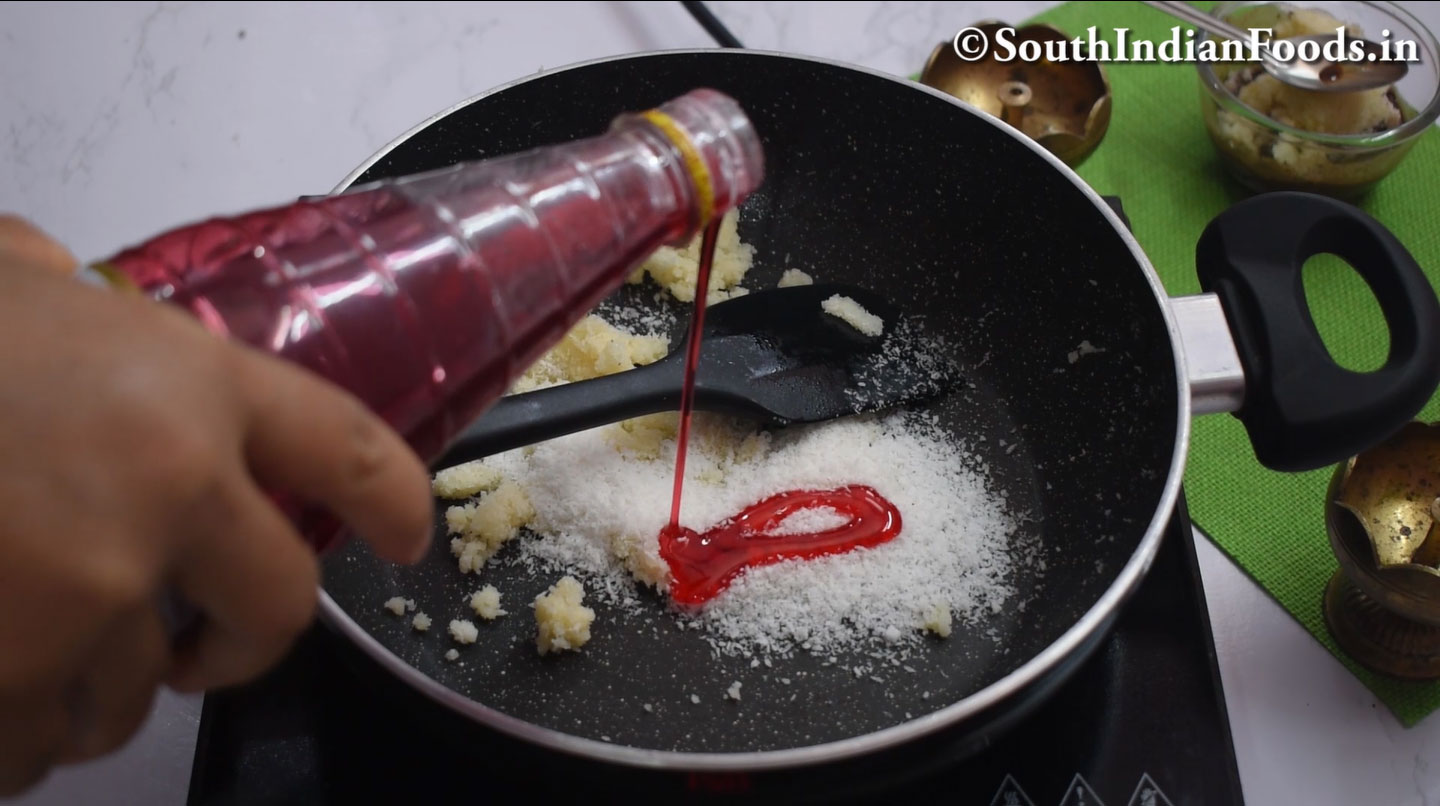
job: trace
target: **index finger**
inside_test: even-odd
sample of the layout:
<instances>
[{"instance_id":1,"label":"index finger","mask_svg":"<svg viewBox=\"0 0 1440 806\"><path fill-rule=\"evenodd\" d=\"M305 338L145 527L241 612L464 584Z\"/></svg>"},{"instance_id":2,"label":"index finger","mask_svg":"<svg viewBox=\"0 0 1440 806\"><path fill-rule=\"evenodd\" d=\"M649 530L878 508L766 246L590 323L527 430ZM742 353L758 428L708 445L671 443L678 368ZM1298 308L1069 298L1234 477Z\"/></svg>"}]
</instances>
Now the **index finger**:
<instances>
[{"instance_id":1,"label":"index finger","mask_svg":"<svg viewBox=\"0 0 1440 806\"><path fill-rule=\"evenodd\" d=\"M73 273L78 263L67 249L28 221L12 215L0 214L0 260L9 261L59 274Z\"/></svg>"},{"instance_id":2,"label":"index finger","mask_svg":"<svg viewBox=\"0 0 1440 806\"><path fill-rule=\"evenodd\" d=\"M285 491L328 507L368 542L383 559L411 564L425 555L433 529L433 509L427 470L400 436L349 393L300 368L244 348L238 348L239 385L250 409L244 447L250 468L262 486Z\"/></svg>"}]
</instances>

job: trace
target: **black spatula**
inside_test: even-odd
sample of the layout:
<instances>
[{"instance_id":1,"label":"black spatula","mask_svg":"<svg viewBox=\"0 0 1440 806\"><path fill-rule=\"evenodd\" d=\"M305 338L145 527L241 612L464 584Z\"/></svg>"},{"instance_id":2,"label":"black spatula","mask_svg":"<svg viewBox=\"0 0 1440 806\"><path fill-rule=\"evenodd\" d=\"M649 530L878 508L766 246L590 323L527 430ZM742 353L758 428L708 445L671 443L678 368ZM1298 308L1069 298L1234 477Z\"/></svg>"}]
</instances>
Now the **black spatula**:
<instances>
[{"instance_id":1,"label":"black spatula","mask_svg":"<svg viewBox=\"0 0 1440 806\"><path fill-rule=\"evenodd\" d=\"M787 287L756 292L711 306L706 313L700 363L696 377L695 409L729 414L776 426L813 422L917 402L943 391L956 372L937 344L920 338L918 327L878 294L852 286L828 284ZM674 344L670 353L660 361L628 371L503 398L457 438L434 466L444 467L622 420L680 408L685 350ZM822 302L836 295L850 298L883 321L883 333L869 337L844 320L823 311Z\"/></svg>"}]
</instances>

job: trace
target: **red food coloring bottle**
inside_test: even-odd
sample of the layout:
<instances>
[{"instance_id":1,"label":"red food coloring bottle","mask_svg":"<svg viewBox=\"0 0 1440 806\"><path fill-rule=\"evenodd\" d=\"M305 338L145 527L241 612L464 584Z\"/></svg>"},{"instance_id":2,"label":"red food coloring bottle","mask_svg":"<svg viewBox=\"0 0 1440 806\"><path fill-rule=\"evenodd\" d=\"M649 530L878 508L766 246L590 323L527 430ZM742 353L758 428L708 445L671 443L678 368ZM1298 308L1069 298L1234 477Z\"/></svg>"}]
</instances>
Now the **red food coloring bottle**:
<instances>
[{"instance_id":1,"label":"red food coloring bottle","mask_svg":"<svg viewBox=\"0 0 1440 806\"><path fill-rule=\"evenodd\" d=\"M428 462L502 394L514 380L660 246L685 244L698 230L742 202L762 182L763 156L757 132L733 99L702 88L643 113L623 115L603 135L352 189L339 195L194 224L161 235L85 269L87 280L132 289L188 311L212 331L295 363L355 394L393 427ZM321 550L335 541L340 529L327 516L292 509L309 539Z\"/></svg>"}]
</instances>

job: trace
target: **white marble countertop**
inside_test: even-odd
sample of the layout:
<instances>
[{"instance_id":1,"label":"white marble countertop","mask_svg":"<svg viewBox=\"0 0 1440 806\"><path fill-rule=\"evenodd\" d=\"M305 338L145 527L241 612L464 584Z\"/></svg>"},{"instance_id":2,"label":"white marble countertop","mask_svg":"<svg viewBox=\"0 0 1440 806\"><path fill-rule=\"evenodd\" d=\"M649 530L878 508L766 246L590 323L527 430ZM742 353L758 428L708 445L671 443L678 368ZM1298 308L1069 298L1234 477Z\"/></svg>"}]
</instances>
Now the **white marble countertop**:
<instances>
[{"instance_id":1,"label":"white marble countertop","mask_svg":"<svg viewBox=\"0 0 1440 806\"><path fill-rule=\"evenodd\" d=\"M713 45L677 3L599 2L550 4L339 3L224 3L0 4L0 209L31 217L85 257L99 256L197 215L234 211L328 190L378 148L416 123L466 97L538 70L600 56L647 50ZM1196 536L1246 800L1253 804L1417 806L1440 801L1440 717L1406 730L1336 661L1203 537ZM919 69L934 44L980 18L1020 20L1050 3L878 3L716 2L715 11L748 46L830 57L907 75ZM58 773L19 802L27 804L183 804L198 718L198 699L165 695L143 732L117 756ZM1440 4L1406 3L1434 30L1440 30Z\"/></svg>"}]
</instances>

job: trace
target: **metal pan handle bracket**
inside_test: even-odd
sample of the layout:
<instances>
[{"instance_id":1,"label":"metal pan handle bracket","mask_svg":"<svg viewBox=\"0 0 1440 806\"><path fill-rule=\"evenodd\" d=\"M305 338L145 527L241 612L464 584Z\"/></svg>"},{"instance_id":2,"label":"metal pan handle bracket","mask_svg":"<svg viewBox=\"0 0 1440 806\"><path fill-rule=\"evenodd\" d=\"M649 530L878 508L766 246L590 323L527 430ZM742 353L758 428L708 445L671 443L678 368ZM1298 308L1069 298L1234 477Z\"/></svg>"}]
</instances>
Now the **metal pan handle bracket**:
<instances>
[{"instance_id":1,"label":"metal pan handle bracket","mask_svg":"<svg viewBox=\"0 0 1440 806\"><path fill-rule=\"evenodd\" d=\"M1185 357L1193 412L1197 415L1238 411L1244 403L1245 380L1243 367L1219 298L1215 293L1173 298L1169 303L1177 324Z\"/></svg>"}]
</instances>

